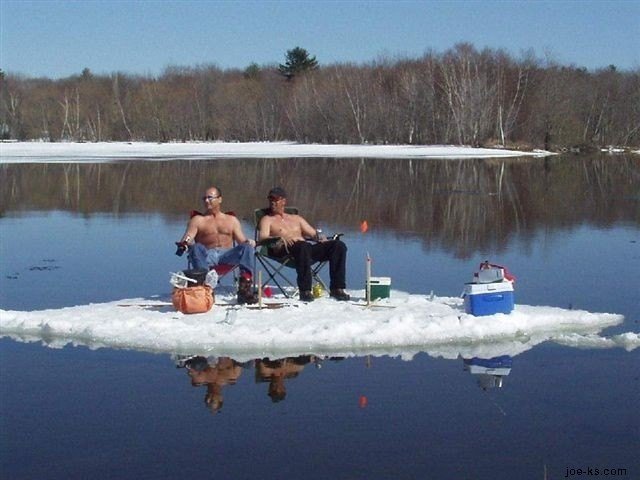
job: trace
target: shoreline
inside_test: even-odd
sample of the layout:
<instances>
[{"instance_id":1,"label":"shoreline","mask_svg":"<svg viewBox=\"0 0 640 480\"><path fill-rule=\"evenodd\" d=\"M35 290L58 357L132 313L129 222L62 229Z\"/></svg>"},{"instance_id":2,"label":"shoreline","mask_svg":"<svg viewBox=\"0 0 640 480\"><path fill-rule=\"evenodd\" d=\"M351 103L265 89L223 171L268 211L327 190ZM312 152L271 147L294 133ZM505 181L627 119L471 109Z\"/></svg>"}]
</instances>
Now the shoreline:
<instances>
[{"instance_id":1,"label":"shoreline","mask_svg":"<svg viewBox=\"0 0 640 480\"><path fill-rule=\"evenodd\" d=\"M104 162L129 159L152 160L200 159L223 158L299 158L327 157L338 158L394 158L427 159L503 158L512 157L543 157L557 154L543 150L523 151L496 148L477 148L464 146L442 145L394 145L300 144L293 142L252 142L248 143L214 142L157 143L153 142L105 142L87 143L65 142L0 142L0 164L19 163L51 163Z\"/></svg>"}]
</instances>

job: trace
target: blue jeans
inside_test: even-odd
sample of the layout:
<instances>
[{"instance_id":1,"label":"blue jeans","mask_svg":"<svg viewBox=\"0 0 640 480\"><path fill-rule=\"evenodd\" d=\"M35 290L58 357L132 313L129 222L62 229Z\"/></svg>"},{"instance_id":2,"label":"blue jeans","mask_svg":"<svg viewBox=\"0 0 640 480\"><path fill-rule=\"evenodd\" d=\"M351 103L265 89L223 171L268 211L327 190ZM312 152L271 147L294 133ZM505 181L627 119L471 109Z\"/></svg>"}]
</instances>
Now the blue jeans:
<instances>
[{"instance_id":1,"label":"blue jeans","mask_svg":"<svg viewBox=\"0 0 640 480\"><path fill-rule=\"evenodd\" d=\"M188 257L189 262L192 268L209 270L208 269L219 264L238 265L243 273L247 273L252 276L255 268L255 251L253 247L248 244L240 244L234 247L225 249L221 248L216 248L208 249L202 244L196 243L189 248Z\"/></svg>"}]
</instances>

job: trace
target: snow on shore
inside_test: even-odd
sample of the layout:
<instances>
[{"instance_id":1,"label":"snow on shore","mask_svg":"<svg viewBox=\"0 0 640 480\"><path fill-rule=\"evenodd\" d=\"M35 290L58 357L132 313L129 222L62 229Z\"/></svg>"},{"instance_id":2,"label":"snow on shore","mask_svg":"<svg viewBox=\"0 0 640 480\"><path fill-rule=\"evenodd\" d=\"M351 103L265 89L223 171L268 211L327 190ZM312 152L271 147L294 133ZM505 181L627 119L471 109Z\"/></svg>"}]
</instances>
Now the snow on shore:
<instances>
[{"instance_id":1,"label":"snow on shore","mask_svg":"<svg viewBox=\"0 0 640 480\"><path fill-rule=\"evenodd\" d=\"M495 148L491 149L456 146L367 145L344 145L300 144L289 142L264 142L242 143L205 142L169 143L131 142L68 143L28 142L2 142L0 146L0 163L93 163L132 159L155 160L230 158L282 158L305 157L364 158L437 158L441 159L482 158L529 156L546 156L552 153L544 151L525 152Z\"/></svg>"},{"instance_id":2,"label":"snow on shore","mask_svg":"<svg viewBox=\"0 0 640 480\"><path fill-rule=\"evenodd\" d=\"M253 309L223 305L231 302L232 294L216 296L217 303L209 313L185 315L175 311L165 299L133 299L39 311L0 311L0 335L23 341L39 341L52 347L61 347L67 344L184 354L226 355L242 361L266 356L279 357L312 353L319 355L392 355L409 359L419 352L450 358L477 356L487 358L499 355L516 355L548 340L576 347L621 347L631 351L640 345L639 334L629 333L606 339L596 334L606 327L619 324L623 321L622 315L519 305L508 315L500 314L478 317L465 314L461 298L430 297L394 291L391 298L382 300L379 306L366 308L353 302L338 302L325 297L308 304L296 302L279 309ZM362 299L364 291L351 291L353 297Z\"/></svg>"}]
</instances>

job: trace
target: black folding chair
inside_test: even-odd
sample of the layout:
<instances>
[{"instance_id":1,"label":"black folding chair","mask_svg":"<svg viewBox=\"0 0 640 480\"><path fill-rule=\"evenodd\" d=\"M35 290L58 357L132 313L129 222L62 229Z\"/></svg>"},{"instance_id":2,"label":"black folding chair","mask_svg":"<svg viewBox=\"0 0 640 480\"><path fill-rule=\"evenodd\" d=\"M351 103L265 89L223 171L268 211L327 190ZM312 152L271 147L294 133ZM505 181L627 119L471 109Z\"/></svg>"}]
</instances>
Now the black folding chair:
<instances>
[{"instance_id":1,"label":"black folding chair","mask_svg":"<svg viewBox=\"0 0 640 480\"><path fill-rule=\"evenodd\" d=\"M260 287L263 288L271 282L275 284L285 297L290 298L299 293L296 280L297 276L295 262L293 255L287 253L281 256L275 256L270 251L278 239L271 239L263 241L258 240L260 220L269 213L270 208L263 208L254 210L256 250L256 258L263 268L267 275ZM321 270L327 265L328 261L318 262L311 267L311 272L313 280L321 285L325 291L328 291L326 284L320 276ZM290 214L298 214L298 209L294 207L285 207L285 213Z\"/></svg>"}]
</instances>

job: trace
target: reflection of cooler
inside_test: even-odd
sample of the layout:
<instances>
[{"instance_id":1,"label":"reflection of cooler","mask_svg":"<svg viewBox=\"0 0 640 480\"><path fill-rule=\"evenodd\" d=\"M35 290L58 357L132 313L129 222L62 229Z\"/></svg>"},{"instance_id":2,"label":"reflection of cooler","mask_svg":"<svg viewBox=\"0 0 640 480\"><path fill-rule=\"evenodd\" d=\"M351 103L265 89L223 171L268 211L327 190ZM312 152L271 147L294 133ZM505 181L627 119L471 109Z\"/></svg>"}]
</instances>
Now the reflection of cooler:
<instances>
[{"instance_id":1,"label":"reflection of cooler","mask_svg":"<svg viewBox=\"0 0 640 480\"><path fill-rule=\"evenodd\" d=\"M512 357L504 354L503 356L495 357L488 359L474 357L470 359L463 359L464 367L472 374L486 374L506 376L510 373L513 363Z\"/></svg>"},{"instance_id":2,"label":"reflection of cooler","mask_svg":"<svg viewBox=\"0 0 640 480\"><path fill-rule=\"evenodd\" d=\"M485 390L489 388L501 388L503 385L503 377L509 375L512 367L512 357L506 355L486 359L474 357L470 359L463 359L464 369L468 371L473 375L477 375L478 385Z\"/></svg>"},{"instance_id":3,"label":"reflection of cooler","mask_svg":"<svg viewBox=\"0 0 640 480\"><path fill-rule=\"evenodd\" d=\"M464 298L465 312L477 316L491 315L497 313L510 313L514 307L514 299L513 286L512 282L506 281L491 283L471 283L465 284L464 293Z\"/></svg>"}]
</instances>

